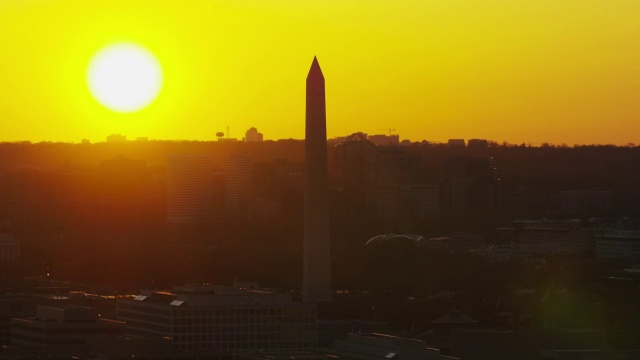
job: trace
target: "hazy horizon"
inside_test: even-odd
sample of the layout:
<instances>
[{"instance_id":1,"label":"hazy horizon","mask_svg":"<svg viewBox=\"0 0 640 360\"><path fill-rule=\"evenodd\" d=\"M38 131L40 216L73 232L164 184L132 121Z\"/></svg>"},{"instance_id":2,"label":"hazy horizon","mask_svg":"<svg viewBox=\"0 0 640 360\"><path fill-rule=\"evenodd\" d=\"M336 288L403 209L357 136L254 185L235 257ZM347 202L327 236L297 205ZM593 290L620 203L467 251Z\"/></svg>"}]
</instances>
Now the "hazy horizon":
<instances>
[{"instance_id":1,"label":"hazy horizon","mask_svg":"<svg viewBox=\"0 0 640 360\"><path fill-rule=\"evenodd\" d=\"M289 0L267 5L253 0L241 2L196 0L186 3L144 0L133 3L121 0L91 4L77 0L42 0L38 1L6 1L0 4L0 51L5 62L0 71L0 115L4 120L1 141L98 141L111 132L137 137L207 140L230 125L233 137L241 138L245 130L254 125L269 139L304 137L304 81L313 56L317 55L327 81L327 128L329 138L357 132L384 133L391 127L406 140L445 141L450 138L483 138L512 143L623 144L639 142L634 134L640 131L638 94L640 53L637 48L640 26L633 15L640 12L639 3L621 1L555 2L493 0L481 3L461 1L443 3L415 1L361 3L354 1L332 1L305 5ZM165 80L157 99L140 111L122 114L104 107L93 98L87 86L87 67L94 55L109 45L123 42L138 44L154 54L162 68Z\"/></svg>"}]
</instances>

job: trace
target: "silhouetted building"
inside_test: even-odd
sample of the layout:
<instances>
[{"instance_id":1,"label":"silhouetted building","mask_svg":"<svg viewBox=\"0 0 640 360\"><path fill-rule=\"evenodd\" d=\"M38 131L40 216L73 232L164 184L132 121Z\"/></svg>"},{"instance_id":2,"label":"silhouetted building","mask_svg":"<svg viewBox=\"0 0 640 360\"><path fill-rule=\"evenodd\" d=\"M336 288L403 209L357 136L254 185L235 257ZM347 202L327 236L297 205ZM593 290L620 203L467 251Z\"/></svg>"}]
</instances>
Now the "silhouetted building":
<instances>
[{"instance_id":1,"label":"silhouetted building","mask_svg":"<svg viewBox=\"0 0 640 360\"><path fill-rule=\"evenodd\" d=\"M368 135L368 140L375 144L375 145L382 146L393 145L397 145L400 143L399 139L399 135L370 135L369 137Z\"/></svg>"},{"instance_id":2,"label":"silhouetted building","mask_svg":"<svg viewBox=\"0 0 640 360\"><path fill-rule=\"evenodd\" d=\"M248 216L250 211L250 207L253 197L253 188L252 184L253 178L253 164L251 155L245 153L241 154L230 154L225 157L224 173L225 179L225 184L224 188L225 194L225 209L228 214L235 216Z\"/></svg>"},{"instance_id":3,"label":"silhouetted building","mask_svg":"<svg viewBox=\"0 0 640 360\"><path fill-rule=\"evenodd\" d=\"M403 185L407 185L420 183L420 178L421 162L417 155L408 153L405 149L398 147L378 147L378 152L376 170L376 185L380 187L397 187Z\"/></svg>"},{"instance_id":4,"label":"silhouetted building","mask_svg":"<svg viewBox=\"0 0 640 360\"><path fill-rule=\"evenodd\" d=\"M443 204L445 209L449 212L455 214L464 214L474 211L479 211L492 210L497 208L499 203L500 183L492 157L452 157L444 164L443 175Z\"/></svg>"},{"instance_id":5,"label":"silhouetted building","mask_svg":"<svg viewBox=\"0 0 640 360\"><path fill-rule=\"evenodd\" d=\"M334 157L335 177L338 185L348 187L354 187L373 186L375 182L377 158L377 149L376 145L367 139L366 134L360 133L356 133L349 136L343 141L335 145Z\"/></svg>"},{"instance_id":6,"label":"silhouetted building","mask_svg":"<svg viewBox=\"0 0 640 360\"><path fill-rule=\"evenodd\" d=\"M181 155L172 155L167 158L167 218L169 222L176 223L188 223L210 221L212 213L212 161L211 157L207 155L187 154Z\"/></svg>"},{"instance_id":7,"label":"silhouetted building","mask_svg":"<svg viewBox=\"0 0 640 360\"><path fill-rule=\"evenodd\" d=\"M463 139L449 139L447 144L450 146L455 147L465 147L465 140Z\"/></svg>"},{"instance_id":8,"label":"silhouetted building","mask_svg":"<svg viewBox=\"0 0 640 360\"><path fill-rule=\"evenodd\" d=\"M145 160L134 160L119 154L118 156L101 162L99 170L100 182L101 186L100 191L102 197L113 200L128 201L140 200L140 193L145 190L147 176L147 164Z\"/></svg>"},{"instance_id":9,"label":"silhouetted building","mask_svg":"<svg viewBox=\"0 0 640 360\"><path fill-rule=\"evenodd\" d=\"M592 229L581 228L581 221L576 219L566 220L517 220L513 222L511 227L501 227L496 229L499 235L499 241L489 246L487 254L495 261L527 257L532 255L547 254L563 255L582 254L595 251L595 241L592 235Z\"/></svg>"},{"instance_id":10,"label":"silhouetted building","mask_svg":"<svg viewBox=\"0 0 640 360\"><path fill-rule=\"evenodd\" d=\"M6 222L0 222L0 262L17 262L20 258L20 241L15 238L9 223L5 221Z\"/></svg>"},{"instance_id":11,"label":"silhouetted building","mask_svg":"<svg viewBox=\"0 0 640 360\"><path fill-rule=\"evenodd\" d=\"M282 205L280 201L275 200L271 200L263 198L259 198L254 201L253 206L253 219L257 221L265 222L277 220L281 218L282 214Z\"/></svg>"},{"instance_id":12,"label":"silhouetted building","mask_svg":"<svg viewBox=\"0 0 640 360\"><path fill-rule=\"evenodd\" d=\"M402 200L400 196L400 187L371 187L363 190L367 210L370 215L390 219L396 218L402 213Z\"/></svg>"},{"instance_id":13,"label":"silhouetted building","mask_svg":"<svg viewBox=\"0 0 640 360\"><path fill-rule=\"evenodd\" d=\"M263 140L263 134L259 132L258 131L255 127L253 127L248 130L247 131L245 135L245 141L248 142L262 142Z\"/></svg>"},{"instance_id":14,"label":"silhouetted building","mask_svg":"<svg viewBox=\"0 0 640 360\"><path fill-rule=\"evenodd\" d=\"M467 143L467 147L471 149L484 149L488 148L488 141L485 139L469 139Z\"/></svg>"},{"instance_id":15,"label":"silhouetted building","mask_svg":"<svg viewBox=\"0 0 640 360\"><path fill-rule=\"evenodd\" d=\"M305 138L305 197L304 214L303 301L313 303L332 300L329 216L329 201L326 125L325 79L315 56L306 80L306 115Z\"/></svg>"},{"instance_id":16,"label":"silhouetted building","mask_svg":"<svg viewBox=\"0 0 640 360\"><path fill-rule=\"evenodd\" d=\"M107 142L110 143L118 143L125 142L126 140L126 136L118 134L113 134L108 136L107 137Z\"/></svg>"},{"instance_id":17,"label":"silhouetted building","mask_svg":"<svg viewBox=\"0 0 640 360\"><path fill-rule=\"evenodd\" d=\"M315 349L317 345L317 318L315 305L293 302L289 294L271 292L261 289L252 290L210 285L188 285L176 287L171 291L156 292L144 291L134 299L118 299L117 304L117 318L127 323L127 333L134 336L151 337L167 336L173 338L174 349L184 351L204 351L219 350L219 357L228 357L234 351L263 349L268 350L294 351Z\"/></svg>"},{"instance_id":18,"label":"silhouetted building","mask_svg":"<svg viewBox=\"0 0 640 360\"><path fill-rule=\"evenodd\" d=\"M294 192L302 194L304 187L304 165L300 165L294 164L284 163L277 169L276 176L276 187L279 193L285 193Z\"/></svg>"},{"instance_id":19,"label":"silhouetted building","mask_svg":"<svg viewBox=\"0 0 640 360\"><path fill-rule=\"evenodd\" d=\"M615 193L613 190L593 190L586 189L582 190L568 190L559 192L559 213L569 216L595 216L606 215L610 213L613 207L613 201Z\"/></svg>"},{"instance_id":20,"label":"silhouetted building","mask_svg":"<svg viewBox=\"0 0 640 360\"><path fill-rule=\"evenodd\" d=\"M440 187L438 184L418 183L420 184L407 185L401 186L400 190L401 204L401 208L404 216L421 219L434 217L440 214Z\"/></svg>"}]
</instances>

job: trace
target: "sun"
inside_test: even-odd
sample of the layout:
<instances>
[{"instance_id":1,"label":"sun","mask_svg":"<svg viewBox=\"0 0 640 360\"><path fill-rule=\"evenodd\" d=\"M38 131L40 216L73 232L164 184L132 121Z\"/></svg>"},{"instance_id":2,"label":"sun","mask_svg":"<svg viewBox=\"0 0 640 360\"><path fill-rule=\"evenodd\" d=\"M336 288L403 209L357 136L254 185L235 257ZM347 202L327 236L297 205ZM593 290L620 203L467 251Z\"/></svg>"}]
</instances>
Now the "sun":
<instances>
[{"instance_id":1,"label":"sun","mask_svg":"<svg viewBox=\"0 0 640 360\"><path fill-rule=\"evenodd\" d=\"M119 43L104 48L94 55L89 65L87 73L87 81L89 89L92 94L100 104L116 112L125 113L135 112L144 108L154 101L161 89L163 81L162 68L154 55L143 47L132 43Z\"/></svg>"}]
</instances>

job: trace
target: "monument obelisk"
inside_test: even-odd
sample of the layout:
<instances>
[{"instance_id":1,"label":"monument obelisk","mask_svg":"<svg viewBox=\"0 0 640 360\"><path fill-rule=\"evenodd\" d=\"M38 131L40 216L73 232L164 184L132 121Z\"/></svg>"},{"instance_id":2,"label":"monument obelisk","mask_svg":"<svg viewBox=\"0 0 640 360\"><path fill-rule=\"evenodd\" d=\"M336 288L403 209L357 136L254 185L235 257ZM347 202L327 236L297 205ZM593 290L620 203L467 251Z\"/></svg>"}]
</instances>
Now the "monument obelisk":
<instances>
[{"instance_id":1,"label":"monument obelisk","mask_svg":"<svg viewBox=\"0 0 640 360\"><path fill-rule=\"evenodd\" d=\"M314 58L306 80L306 126L305 130L304 217L304 238L303 301L309 303L330 302L332 297L329 215L326 121L325 82L324 77L316 57Z\"/></svg>"}]
</instances>

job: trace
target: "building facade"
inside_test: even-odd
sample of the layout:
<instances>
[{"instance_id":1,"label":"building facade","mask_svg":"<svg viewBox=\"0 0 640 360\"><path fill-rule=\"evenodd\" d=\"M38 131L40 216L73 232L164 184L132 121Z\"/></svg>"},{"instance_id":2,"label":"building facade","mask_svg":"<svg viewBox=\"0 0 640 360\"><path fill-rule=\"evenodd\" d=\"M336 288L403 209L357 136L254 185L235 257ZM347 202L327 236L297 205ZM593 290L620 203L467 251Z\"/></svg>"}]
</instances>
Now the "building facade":
<instances>
[{"instance_id":1,"label":"building facade","mask_svg":"<svg viewBox=\"0 0 640 360\"><path fill-rule=\"evenodd\" d=\"M256 289L252 290L208 285L174 287L173 291L167 292L144 291L134 299L120 299L117 303L117 319L127 323L127 331L129 335L148 337L172 337L175 350L184 351L218 351L221 357L229 356L234 351L263 349L268 350L293 351L314 349L317 345L317 315L315 305L294 302L288 294L277 293Z\"/></svg>"},{"instance_id":2,"label":"building facade","mask_svg":"<svg viewBox=\"0 0 640 360\"><path fill-rule=\"evenodd\" d=\"M186 154L169 156L167 160L167 221L174 223L186 223L210 221L212 212L212 159L209 155Z\"/></svg>"},{"instance_id":3,"label":"building facade","mask_svg":"<svg viewBox=\"0 0 640 360\"><path fill-rule=\"evenodd\" d=\"M225 199L224 203L225 209L230 215L237 216L248 216L253 195L253 175L252 168L253 164L251 155L242 153L244 154L230 154L225 157L224 170L224 189Z\"/></svg>"}]
</instances>

